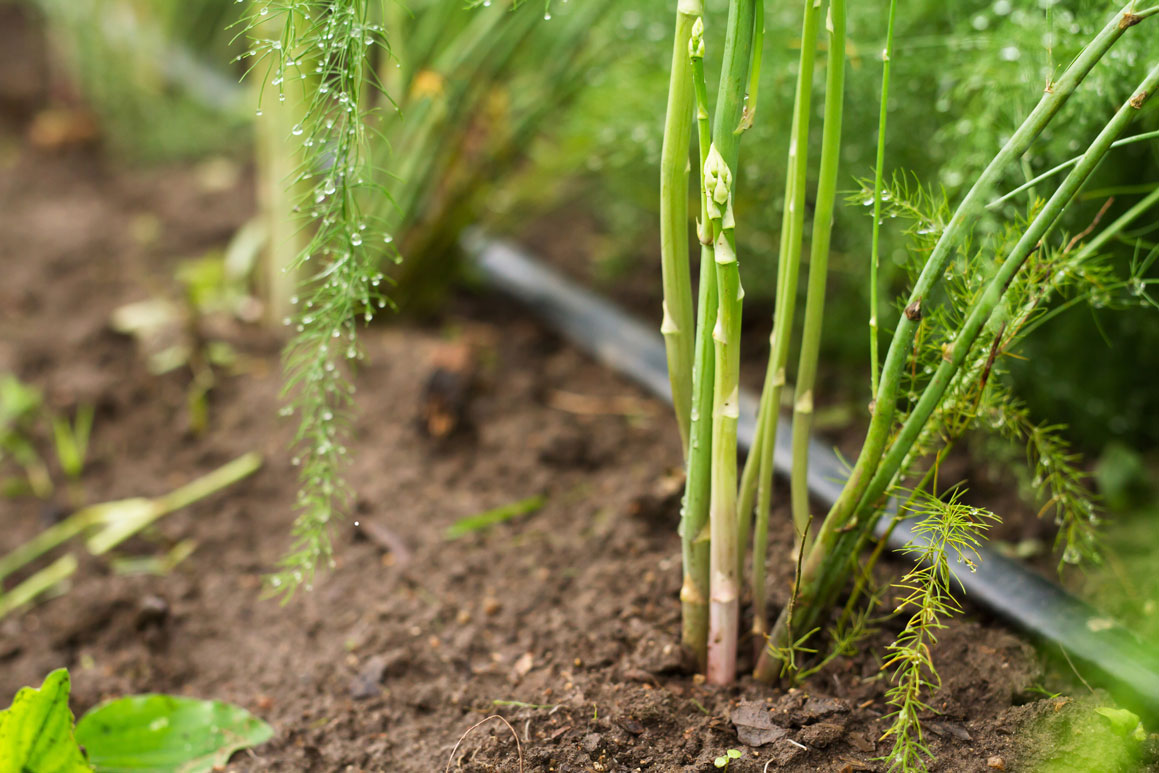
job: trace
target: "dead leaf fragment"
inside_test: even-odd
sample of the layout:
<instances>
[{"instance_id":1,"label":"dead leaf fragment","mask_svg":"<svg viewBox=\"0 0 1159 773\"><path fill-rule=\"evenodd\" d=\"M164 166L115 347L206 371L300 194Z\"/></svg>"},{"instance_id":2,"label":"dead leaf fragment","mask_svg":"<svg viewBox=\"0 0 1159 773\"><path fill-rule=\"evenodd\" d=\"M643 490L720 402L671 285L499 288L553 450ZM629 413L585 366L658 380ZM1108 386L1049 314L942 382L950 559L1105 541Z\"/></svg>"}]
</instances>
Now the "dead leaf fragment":
<instances>
[{"instance_id":1,"label":"dead leaf fragment","mask_svg":"<svg viewBox=\"0 0 1159 773\"><path fill-rule=\"evenodd\" d=\"M732 712L730 718L737 731L740 742L748 746L757 747L771 743L788 735L788 730L774 723L765 704L761 702L751 701L742 701Z\"/></svg>"}]
</instances>

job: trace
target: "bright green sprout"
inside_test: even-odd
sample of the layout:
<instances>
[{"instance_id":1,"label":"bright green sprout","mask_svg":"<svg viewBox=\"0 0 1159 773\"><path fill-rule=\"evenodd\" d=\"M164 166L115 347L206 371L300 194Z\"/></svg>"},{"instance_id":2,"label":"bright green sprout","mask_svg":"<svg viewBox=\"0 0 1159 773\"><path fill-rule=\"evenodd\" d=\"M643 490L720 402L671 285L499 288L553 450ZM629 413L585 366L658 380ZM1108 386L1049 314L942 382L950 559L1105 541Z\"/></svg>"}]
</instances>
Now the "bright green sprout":
<instances>
[{"instance_id":1,"label":"bright green sprout","mask_svg":"<svg viewBox=\"0 0 1159 773\"><path fill-rule=\"evenodd\" d=\"M714 759L714 766L727 771L728 768L732 760L739 759L744 755L741 751L734 749L729 749L724 754Z\"/></svg>"}]
</instances>

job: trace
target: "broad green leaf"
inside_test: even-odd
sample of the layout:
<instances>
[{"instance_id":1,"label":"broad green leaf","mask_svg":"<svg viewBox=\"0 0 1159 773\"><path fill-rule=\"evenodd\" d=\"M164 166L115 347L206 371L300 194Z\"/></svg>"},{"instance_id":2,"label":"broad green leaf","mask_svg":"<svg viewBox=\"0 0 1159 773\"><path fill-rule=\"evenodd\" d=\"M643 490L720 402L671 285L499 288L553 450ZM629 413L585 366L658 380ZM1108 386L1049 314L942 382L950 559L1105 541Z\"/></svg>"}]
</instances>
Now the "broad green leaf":
<instances>
[{"instance_id":1,"label":"broad green leaf","mask_svg":"<svg viewBox=\"0 0 1159 773\"><path fill-rule=\"evenodd\" d=\"M81 718L76 727L77 741L83 745L98 773L206 773L218 765L224 765L234 751L262 743L272 737L273 731L270 726L240 707L219 701L208 701L156 694L149 694L116 699L98 706Z\"/></svg>"},{"instance_id":2,"label":"broad green leaf","mask_svg":"<svg viewBox=\"0 0 1159 773\"><path fill-rule=\"evenodd\" d=\"M18 692L9 708L0 713L0 773L87 773L93 770L86 762L73 733L73 716L68 706L70 685L67 669L58 669L47 676L40 689L24 688Z\"/></svg>"}]
</instances>

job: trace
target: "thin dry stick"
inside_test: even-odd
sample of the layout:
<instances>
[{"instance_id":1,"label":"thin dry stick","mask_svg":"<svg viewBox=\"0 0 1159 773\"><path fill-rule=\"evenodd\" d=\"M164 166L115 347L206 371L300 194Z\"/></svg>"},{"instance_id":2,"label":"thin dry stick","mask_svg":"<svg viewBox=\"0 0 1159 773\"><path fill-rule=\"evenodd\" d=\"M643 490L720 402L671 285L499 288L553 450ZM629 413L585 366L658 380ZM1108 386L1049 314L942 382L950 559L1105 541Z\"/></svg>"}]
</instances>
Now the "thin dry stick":
<instances>
[{"instance_id":1,"label":"thin dry stick","mask_svg":"<svg viewBox=\"0 0 1159 773\"><path fill-rule=\"evenodd\" d=\"M497 719L503 723L511 733L516 742L518 757L518 765L519 773L523 773L524 769L522 749L520 740L517 733L508 721L503 717L497 714L488 716L466 730L460 737L453 748L445 769L445 773L449 773L456 754L460 746L469 734L481 726L491 720Z\"/></svg>"}]
</instances>

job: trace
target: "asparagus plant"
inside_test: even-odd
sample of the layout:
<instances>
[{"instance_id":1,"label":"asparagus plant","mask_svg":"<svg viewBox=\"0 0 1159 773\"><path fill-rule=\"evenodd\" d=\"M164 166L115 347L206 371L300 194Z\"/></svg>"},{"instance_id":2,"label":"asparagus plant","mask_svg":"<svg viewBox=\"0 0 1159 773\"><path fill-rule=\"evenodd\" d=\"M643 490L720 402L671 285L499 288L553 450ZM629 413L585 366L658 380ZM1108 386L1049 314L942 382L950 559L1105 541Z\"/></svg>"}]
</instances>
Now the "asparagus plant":
<instances>
[{"instance_id":1,"label":"asparagus plant","mask_svg":"<svg viewBox=\"0 0 1159 773\"><path fill-rule=\"evenodd\" d=\"M888 14L875 174L868 194L875 218L869 262L872 402L867 435L840 496L810 540L807 462L833 217L839 178L846 47L844 0L804 1L801 51L785 188L774 324L754 444L738 488L736 470L737 356L743 293L735 240L739 134L752 123L756 106L741 106L746 81L759 63L763 17L748 0L731 0L720 84L711 126L704 75L704 18L686 1L678 9L674 50L688 46L690 63L673 56L661 187L664 240L664 322L674 394L691 377L691 397L675 399L688 470L681 524L684 550L684 643L699 656L711 683L727 683L735 674L740 572L747 556L747 531L752 524L754 628L759 649L756 677L773 680L802 651L801 643L824 626L884 505L930 454L934 458L901 509L927 515L925 561L905 580L918 614L894 648L893 663L909 663L907 652L928 647L940 618L956 609L949 595L947 556L968 562L992 515L960 503L961 489L936 497L937 467L956 439L987 413L1041 451L1040 466L1058 465L1069 471L1051 483L1065 540L1087 541L1093 530L1087 494L1066 450L1049 429L1027 424L1020 405L996 380L1002 357L1040 321L1046 299L1076 283L1094 284L1097 271L1087 264L1104 236L1075 251L1091 228L1057 247L1050 242L1082 186L1159 84L1158 65L1108 122L1048 200L1034 205L1029 216L975 242L973 231L996 187L1058 113L1095 65L1128 30L1159 11L1129 5L1113 17L1059 76L969 189L953 214L924 213L913 287L903 303L883 364L877 357L879 236L883 214L911 204L892 200L884 175L886 115L896 2ZM791 343L806 210L809 130L817 39L822 17L828 34L823 127L803 328L794 393L792 513L801 551L794 592L771 631L766 627L764 564L772 486L772 456ZM691 372L686 348L679 352L673 310L691 304L692 290L671 279L681 274L670 262L686 257L679 224L683 147L689 135L688 89L695 95L701 182L698 232L702 259ZM897 671L894 767L921 767L922 747L912 728L926 683L922 668ZM755 76L748 97L755 99Z\"/></svg>"}]
</instances>

